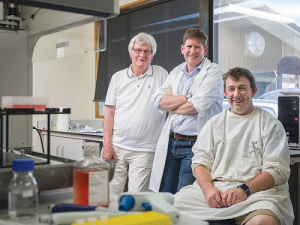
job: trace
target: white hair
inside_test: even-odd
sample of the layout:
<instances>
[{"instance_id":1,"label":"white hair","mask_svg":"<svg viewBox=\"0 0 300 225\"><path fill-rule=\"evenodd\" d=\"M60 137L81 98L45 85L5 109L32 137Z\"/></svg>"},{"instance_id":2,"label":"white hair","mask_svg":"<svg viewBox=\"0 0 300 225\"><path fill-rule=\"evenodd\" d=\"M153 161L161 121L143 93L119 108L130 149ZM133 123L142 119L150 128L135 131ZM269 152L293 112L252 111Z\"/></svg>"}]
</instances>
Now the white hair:
<instances>
[{"instance_id":1,"label":"white hair","mask_svg":"<svg viewBox=\"0 0 300 225\"><path fill-rule=\"evenodd\" d=\"M142 32L133 37L130 42L128 46L128 50L130 55L135 43L137 43L141 45L147 45L151 47L152 51L152 56L154 56L157 50L157 45L155 39L149 34L144 33Z\"/></svg>"}]
</instances>

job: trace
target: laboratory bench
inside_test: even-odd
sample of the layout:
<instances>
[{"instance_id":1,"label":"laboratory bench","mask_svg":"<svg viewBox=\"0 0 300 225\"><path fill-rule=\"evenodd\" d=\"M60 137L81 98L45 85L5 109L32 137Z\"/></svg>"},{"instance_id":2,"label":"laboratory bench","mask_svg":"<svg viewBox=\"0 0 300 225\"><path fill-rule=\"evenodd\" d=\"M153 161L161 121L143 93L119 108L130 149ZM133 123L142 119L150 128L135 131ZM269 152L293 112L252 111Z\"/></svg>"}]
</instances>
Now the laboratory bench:
<instances>
[{"instance_id":1,"label":"laboratory bench","mask_svg":"<svg viewBox=\"0 0 300 225\"><path fill-rule=\"evenodd\" d=\"M99 141L99 140L103 141L103 133L101 132L98 133L94 132L83 132L85 133L80 132L80 130L76 128L72 128L74 129L70 129L67 131L61 131L53 129L50 130L50 135L62 137L71 138L83 139ZM47 130L45 129L39 129L39 130L42 134L47 135Z\"/></svg>"},{"instance_id":2,"label":"laboratory bench","mask_svg":"<svg viewBox=\"0 0 300 225\"><path fill-rule=\"evenodd\" d=\"M39 214L51 214L46 207L51 204L68 203L72 203L73 195L73 190L72 186L67 188L63 188L54 190L41 191L39 198ZM294 225L299 225L299 219L298 215L300 215L299 206L299 194L300 188L298 185L300 177L300 151L295 152L291 151L291 175L289 181L291 198L293 205L295 217ZM188 224L191 225L208 225L208 223L204 221L195 220L187 216L181 215L181 218L177 224L178 225ZM24 224L24 222L20 223L15 223L17 222L11 221L8 217L7 210L0 210L0 224L3 225L13 225L11 224L17 225ZM117 204L117 195L110 195L110 204L109 209L113 210L117 210L118 205ZM38 217L26 222L29 224L36 225L45 225L45 223L38 223Z\"/></svg>"},{"instance_id":3,"label":"laboratory bench","mask_svg":"<svg viewBox=\"0 0 300 225\"><path fill-rule=\"evenodd\" d=\"M69 203L73 203L73 188L64 188L66 189L61 189L57 190L41 192L39 198L39 215L49 215L50 213L48 206L51 204ZM9 219L8 215L7 210L3 210L1 211L0 212L0 224L3 225L20 225L25 223L26 221L26 224L37 225L45 225L48 223L39 223L38 218L38 217L29 220L25 220L20 223L14 221ZM185 224L194 225L208 225L208 222L196 220L191 218L184 215L180 215L180 220L175 224L178 225L187 225ZM109 209L114 211L118 210L118 197L119 196L110 194L110 202Z\"/></svg>"},{"instance_id":4,"label":"laboratory bench","mask_svg":"<svg viewBox=\"0 0 300 225\"><path fill-rule=\"evenodd\" d=\"M103 144L103 133L82 133L77 129L72 129L67 131L50 130L50 155L59 157L73 160L77 160L81 159L84 155L83 148L85 141L95 141L99 143L101 151ZM46 154L47 150L46 148L48 139L47 138L48 131L43 129L39 129L42 136L42 140Z\"/></svg>"}]
</instances>

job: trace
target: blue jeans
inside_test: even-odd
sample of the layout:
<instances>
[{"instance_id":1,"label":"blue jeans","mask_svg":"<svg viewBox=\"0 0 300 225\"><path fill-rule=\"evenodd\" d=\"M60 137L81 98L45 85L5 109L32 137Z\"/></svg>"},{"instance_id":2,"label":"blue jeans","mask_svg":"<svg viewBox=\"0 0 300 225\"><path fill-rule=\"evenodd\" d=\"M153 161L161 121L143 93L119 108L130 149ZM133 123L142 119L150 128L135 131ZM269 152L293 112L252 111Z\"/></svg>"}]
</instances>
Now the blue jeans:
<instances>
[{"instance_id":1,"label":"blue jeans","mask_svg":"<svg viewBox=\"0 0 300 225\"><path fill-rule=\"evenodd\" d=\"M193 176L191 167L193 155L192 148L195 143L194 141L183 141L174 139L174 137L170 135L169 140L168 150L166 160L164 171L162 179L160 186L160 192L170 192L174 194L179 191L183 187L191 184L195 181L195 177Z\"/></svg>"}]
</instances>

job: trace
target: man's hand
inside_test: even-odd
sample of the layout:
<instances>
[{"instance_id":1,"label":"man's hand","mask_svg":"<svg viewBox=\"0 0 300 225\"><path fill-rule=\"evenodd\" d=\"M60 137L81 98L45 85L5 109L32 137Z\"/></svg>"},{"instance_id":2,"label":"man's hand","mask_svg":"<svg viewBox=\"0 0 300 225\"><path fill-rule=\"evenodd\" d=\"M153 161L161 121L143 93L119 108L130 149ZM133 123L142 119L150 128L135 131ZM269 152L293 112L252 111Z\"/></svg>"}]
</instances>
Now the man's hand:
<instances>
[{"instance_id":1,"label":"man's hand","mask_svg":"<svg viewBox=\"0 0 300 225\"><path fill-rule=\"evenodd\" d=\"M222 203L223 205L228 207L243 201L247 198L247 194L239 188L235 188L235 189L228 190L224 193L222 195Z\"/></svg>"},{"instance_id":2,"label":"man's hand","mask_svg":"<svg viewBox=\"0 0 300 225\"><path fill-rule=\"evenodd\" d=\"M207 202L210 207L213 208L219 208L224 207L223 203L222 202L222 193L216 188L213 185L210 171L204 166L200 165L195 168L195 176L198 183L203 191L204 194Z\"/></svg>"},{"instance_id":3,"label":"man's hand","mask_svg":"<svg viewBox=\"0 0 300 225\"><path fill-rule=\"evenodd\" d=\"M107 160L113 160L111 159L115 160L116 164L118 161L117 156L114 150L111 146L107 147L103 147L102 152L102 159Z\"/></svg>"},{"instance_id":4,"label":"man's hand","mask_svg":"<svg viewBox=\"0 0 300 225\"><path fill-rule=\"evenodd\" d=\"M224 207L222 200L222 194L217 188L213 187L211 187L204 192L206 199L207 202L211 208L219 208Z\"/></svg>"}]
</instances>

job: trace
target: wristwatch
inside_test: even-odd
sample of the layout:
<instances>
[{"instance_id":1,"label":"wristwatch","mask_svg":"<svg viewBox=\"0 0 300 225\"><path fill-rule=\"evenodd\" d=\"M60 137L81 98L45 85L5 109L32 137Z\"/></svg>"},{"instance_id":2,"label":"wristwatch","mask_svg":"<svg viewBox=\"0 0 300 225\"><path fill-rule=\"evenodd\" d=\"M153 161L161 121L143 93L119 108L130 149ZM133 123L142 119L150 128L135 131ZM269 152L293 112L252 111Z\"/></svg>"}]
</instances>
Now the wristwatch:
<instances>
[{"instance_id":1,"label":"wristwatch","mask_svg":"<svg viewBox=\"0 0 300 225\"><path fill-rule=\"evenodd\" d=\"M186 99L188 99L192 97L192 94L191 93L187 93L185 96Z\"/></svg>"},{"instance_id":2,"label":"wristwatch","mask_svg":"<svg viewBox=\"0 0 300 225\"><path fill-rule=\"evenodd\" d=\"M247 194L248 197L250 194L250 190L249 186L245 184L242 184L237 187L239 188Z\"/></svg>"}]
</instances>

